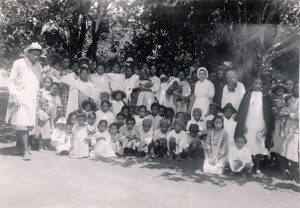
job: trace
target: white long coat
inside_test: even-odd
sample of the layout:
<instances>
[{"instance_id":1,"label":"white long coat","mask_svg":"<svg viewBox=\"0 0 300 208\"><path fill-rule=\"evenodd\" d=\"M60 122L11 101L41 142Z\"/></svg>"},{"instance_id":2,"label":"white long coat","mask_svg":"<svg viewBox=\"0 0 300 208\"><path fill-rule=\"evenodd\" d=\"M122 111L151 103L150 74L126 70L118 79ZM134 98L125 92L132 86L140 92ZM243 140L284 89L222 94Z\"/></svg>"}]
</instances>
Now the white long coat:
<instances>
[{"instance_id":1,"label":"white long coat","mask_svg":"<svg viewBox=\"0 0 300 208\"><path fill-rule=\"evenodd\" d=\"M8 84L10 96L15 95L18 99L20 104L19 108L13 110L9 108L7 109L6 122L14 125L31 126L35 126L37 107L37 99L39 91L40 78L42 69L41 65L37 62L33 65L28 58L23 58L15 61L12 68L9 79L8 80Z\"/></svg>"}]
</instances>

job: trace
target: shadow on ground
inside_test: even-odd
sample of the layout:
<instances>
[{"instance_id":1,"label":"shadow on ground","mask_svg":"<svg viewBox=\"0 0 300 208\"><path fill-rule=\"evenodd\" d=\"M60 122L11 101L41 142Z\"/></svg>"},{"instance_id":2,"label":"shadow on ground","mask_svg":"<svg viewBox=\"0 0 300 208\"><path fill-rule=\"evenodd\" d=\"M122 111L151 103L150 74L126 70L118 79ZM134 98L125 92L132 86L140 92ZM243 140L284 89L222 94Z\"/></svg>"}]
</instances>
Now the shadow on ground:
<instances>
[{"instance_id":1,"label":"shadow on ground","mask_svg":"<svg viewBox=\"0 0 300 208\"><path fill-rule=\"evenodd\" d=\"M222 187L226 186L229 184L235 184L239 186L242 186L248 183L254 182L260 184L265 190L271 191L281 189L290 190L296 192L300 192L300 187L294 184L282 183L275 183L275 179L278 177L274 171L267 168L263 169L264 174L263 176L255 175L250 175L246 178L242 178L239 174L232 176L229 174L229 170L226 170L224 174L220 175L208 174L202 172L202 168L203 162L199 160L192 160L194 161L185 160L177 162L178 161L170 161L163 158L147 159L143 158L131 157L122 158L112 159L100 158L93 161L99 161L116 165L126 168L131 168L136 165L140 168L155 169L159 169L164 171L157 177L162 177L167 180L180 182L181 181L187 181L197 183L210 183L217 186Z\"/></svg>"}]
</instances>

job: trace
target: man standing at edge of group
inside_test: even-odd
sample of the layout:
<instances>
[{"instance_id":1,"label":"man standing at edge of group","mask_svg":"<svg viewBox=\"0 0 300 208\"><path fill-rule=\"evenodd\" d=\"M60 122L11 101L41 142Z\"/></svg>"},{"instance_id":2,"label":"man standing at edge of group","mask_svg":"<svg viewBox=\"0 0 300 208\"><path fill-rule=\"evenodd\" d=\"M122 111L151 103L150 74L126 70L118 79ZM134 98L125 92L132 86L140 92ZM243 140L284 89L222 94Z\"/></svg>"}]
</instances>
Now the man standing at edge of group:
<instances>
[{"instance_id":1,"label":"man standing at edge of group","mask_svg":"<svg viewBox=\"0 0 300 208\"><path fill-rule=\"evenodd\" d=\"M16 146L16 154L23 154L23 160L30 160L30 156L28 148L28 141L29 133L33 128L36 122L37 100L38 95L40 86L40 79L42 67L38 62L41 55L45 55L46 51L43 50L41 46L36 41L28 47L24 49L25 56L27 57L16 60L13 65L8 82L8 86L10 95L9 100L6 117L5 121L13 126L16 130L17 139Z\"/></svg>"}]
</instances>

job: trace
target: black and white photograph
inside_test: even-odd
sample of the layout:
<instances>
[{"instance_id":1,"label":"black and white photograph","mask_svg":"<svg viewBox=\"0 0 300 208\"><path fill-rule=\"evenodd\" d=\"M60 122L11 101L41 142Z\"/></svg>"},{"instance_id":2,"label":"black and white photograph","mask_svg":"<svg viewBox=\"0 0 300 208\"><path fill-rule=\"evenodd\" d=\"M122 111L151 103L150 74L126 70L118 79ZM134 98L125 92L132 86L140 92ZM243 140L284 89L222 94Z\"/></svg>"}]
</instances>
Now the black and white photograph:
<instances>
[{"instance_id":1,"label":"black and white photograph","mask_svg":"<svg viewBox=\"0 0 300 208\"><path fill-rule=\"evenodd\" d=\"M149 208L279 208L300 207L300 195L299 78L300 60L300 0L0 0L0 208Z\"/></svg>"}]
</instances>

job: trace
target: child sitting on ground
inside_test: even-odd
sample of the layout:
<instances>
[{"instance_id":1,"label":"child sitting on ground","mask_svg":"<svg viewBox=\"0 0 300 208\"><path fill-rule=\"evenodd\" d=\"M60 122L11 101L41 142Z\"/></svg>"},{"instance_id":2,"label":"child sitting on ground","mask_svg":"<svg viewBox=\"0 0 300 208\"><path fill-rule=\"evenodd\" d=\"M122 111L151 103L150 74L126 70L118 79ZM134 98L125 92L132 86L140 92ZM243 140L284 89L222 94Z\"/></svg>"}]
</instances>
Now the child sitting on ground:
<instances>
[{"instance_id":1,"label":"child sitting on ground","mask_svg":"<svg viewBox=\"0 0 300 208\"><path fill-rule=\"evenodd\" d=\"M152 120L147 118L142 121L142 129L139 130L139 133L140 139L136 144L136 145L139 155L143 157L146 156L146 158L150 158L151 145L150 145L152 141L153 135L152 122Z\"/></svg>"},{"instance_id":2,"label":"child sitting on ground","mask_svg":"<svg viewBox=\"0 0 300 208\"><path fill-rule=\"evenodd\" d=\"M183 121L179 119L176 119L174 122L174 130L172 130L168 133L167 138L169 150L170 158L172 161L176 156L176 160L179 160L186 155L182 154L186 148L187 150L188 145L188 138L186 132L184 131L185 127L185 125Z\"/></svg>"},{"instance_id":3,"label":"child sitting on ground","mask_svg":"<svg viewBox=\"0 0 300 208\"><path fill-rule=\"evenodd\" d=\"M119 125L116 123L111 123L109 127L109 131L111 139L112 148L115 154L118 155L123 155L123 152L121 150L121 144L120 146L121 138L121 134L119 132Z\"/></svg>"},{"instance_id":4,"label":"child sitting on ground","mask_svg":"<svg viewBox=\"0 0 300 208\"><path fill-rule=\"evenodd\" d=\"M235 146L233 146L229 147L229 153L228 158L231 170L233 172L232 174L239 172L241 173L242 177L246 177L247 176L246 174L251 172L253 165L250 149L244 145L247 143L247 139L243 136L242 136L235 138Z\"/></svg>"},{"instance_id":5,"label":"child sitting on ground","mask_svg":"<svg viewBox=\"0 0 300 208\"><path fill-rule=\"evenodd\" d=\"M113 150L111 142L111 138L109 133L107 129L108 124L106 120L100 120L98 124L98 131L92 136L91 141L91 145L93 148L93 149L90 153L90 157L106 157L104 158L112 157L116 157L116 155Z\"/></svg>"},{"instance_id":6,"label":"child sitting on ground","mask_svg":"<svg viewBox=\"0 0 300 208\"><path fill-rule=\"evenodd\" d=\"M77 115L77 124L73 126L72 132L71 143L70 153L69 155L70 157L79 159L82 158L89 157L89 141L87 141L88 135L88 124L86 123L87 119L87 118L86 114L82 113Z\"/></svg>"},{"instance_id":7,"label":"child sitting on ground","mask_svg":"<svg viewBox=\"0 0 300 208\"><path fill-rule=\"evenodd\" d=\"M88 138L91 139L93 135L97 132L97 124L96 122L97 118L95 112L90 112L87 116L87 122L88 134Z\"/></svg>"},{"instance_id":8,"label":"child sitting on ground","mask_svg":"<svg viewBox=\"0 0 300 208\"><path fill-rule=\"evenodd\" d=\"M205 158L203 168L203 172L210 173L218 174L222 174L224 170L227 161L228 149L228 135L223 129L223 117L218 115L216 116L215 116L213 120L214 126L212 130L208 131L207 137L205 142L204 144L205 154Z\"/></svg>"},{"instance_id":9,"label":"child sitting on ground","mask_svg":"<svg viewBox=\"0 0 300 208\"><path fill-rule=\"evenodd\" d=\"M119 131L122 136L121 142L122 144L122 148L125 156L131 156L135 154L135 143L139 141L139 135L138 131L134 127L135 123L135 119L132 117L128 117L126 120L126 125L123 126Z\"/></svg>"},{"instance_id":10,"label":"child sitting on ground","mask_svg":"<svg viewBox=\"0 0 300 208\"><path fill-rule=\"evenodd\" d=\"M35 138L38 139L39 143L38 151L43 152L49 150L51 145L50 146L51 130L51 124L50 122L51 118L48 112L48 100L44 99L40 99L39 102L39 108L37 112L37 123L35 131Z\"/></svg>"},{"instance_id":11,"label":"child sitting on ground","mask_svg":"<svg viewBox=\"0 0 300 208\"><path fill-rule=\"evenodd\" d=\"M154 131L153 140L153 150L155 157L166 157L167 155L168 148L167 145L167 136L169 132L170 123L169 122L167 119L163 119L161 120L160 121L160 128L159 128Z\"/></svg>"},{"instance_id":12,"label":"child sitting on ground","mask_svg":"<svg viewBox=\"0 0 300 208\"><path fill-rule=\"evenodd\" d=\"M70 124L66 126L66 119L62 117L57 120L55 128L52 133L51 138L51 143L52 145L55 149L56 154L61 156L64 155L68 155L71 144L70 143L70 136L72 131L71 127L72 128Z\"/></svg>"},{"instance_id":13,"label":"child sitting on ground","mask_svg":"<svg viewBox=\"0 0 300 208\"><path fill-rule=\"evenodd\" d=\"M204 141L200 139L199 134L199 126L196 124L191 124L189 128L188 138L189 148L188 146L188 151L189 159L195 159L198 153L199 157L204 159L204 151L202 143L204 142Z\"/></svg>"}]
</instances>

